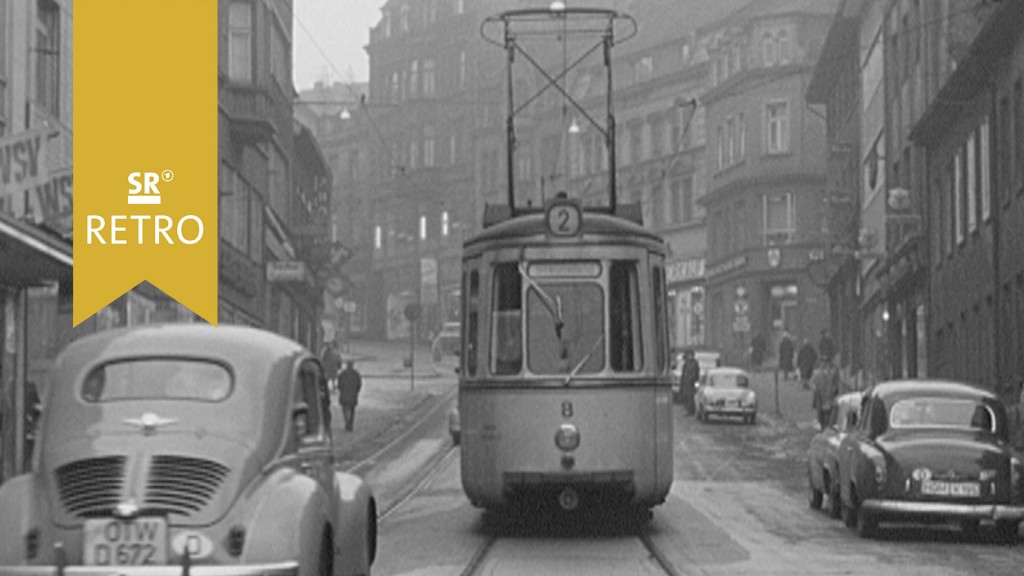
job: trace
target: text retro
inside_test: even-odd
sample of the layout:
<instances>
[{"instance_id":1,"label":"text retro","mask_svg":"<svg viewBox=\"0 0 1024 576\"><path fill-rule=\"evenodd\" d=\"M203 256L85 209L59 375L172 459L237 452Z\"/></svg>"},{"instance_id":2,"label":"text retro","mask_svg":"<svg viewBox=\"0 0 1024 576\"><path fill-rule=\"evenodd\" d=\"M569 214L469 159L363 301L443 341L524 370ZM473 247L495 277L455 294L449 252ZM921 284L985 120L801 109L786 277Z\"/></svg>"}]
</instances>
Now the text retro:
<instances>
[{"instance_id":1,"label":"text retro","mask_svg":"<svg viewBox=\"0 0 1024 576\"><path fill-rule=\"evenodd\" d=\"M120 214L107 217L100 215L87 215L86 243L90 245L95 241L99 244L125 245L131 243L139 245L176 244L175 239L179 243L189 245L198 243L203 238L204 226L202 219L195 215L186 215L176 220L172 216L156 214ZM129 185L127 200L128 205L161 205L161 198L158 186L159 182L170 182L174 177L173 171L165 170L161 172L131 172L127 178Z\"/></svg>"}]
</instances>

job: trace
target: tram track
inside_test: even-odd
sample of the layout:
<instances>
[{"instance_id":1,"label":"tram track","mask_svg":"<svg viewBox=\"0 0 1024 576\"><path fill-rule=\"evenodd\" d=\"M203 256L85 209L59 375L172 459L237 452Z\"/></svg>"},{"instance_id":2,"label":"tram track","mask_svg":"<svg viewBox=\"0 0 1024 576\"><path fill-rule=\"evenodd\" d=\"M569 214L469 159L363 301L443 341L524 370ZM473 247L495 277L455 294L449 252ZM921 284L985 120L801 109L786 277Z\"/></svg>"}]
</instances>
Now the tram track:
<instances>
[{"instance_id":1,"label":"tram track","mask_svg":"<svg viewBox=\"0 0 1024 576\"><path fill-rule=\"evenodd\" d=\"M495 528L496 532L491 533L477 546L470 559L459 574L461 576L477 576L487 573L493 573L494 569L488 570L491 560L497 561L494 553L501 544L514 540L514 535L500 533L500 529ZM643 546L635 550L646 552L647 558L632 558L639 563L646 563L658 572L667 576L683 576L683 572L677 569L649 535L650 526L645 525L638 527L639 533L633 536ZM574 559L585 565L588 561L587 554L581 545L579 550L573 548L571 542L563 542L564 549L563 555ZM515 573L520 572L513 567L505 569L502 573ZM602 562L600 558L589 559L596 564ZM525 566L521 573L525 574L532 573ZM623 563L627 564L630 558L622 558ZM588 571L583 569L584 574Z\"/></svg>"}]
</instances>

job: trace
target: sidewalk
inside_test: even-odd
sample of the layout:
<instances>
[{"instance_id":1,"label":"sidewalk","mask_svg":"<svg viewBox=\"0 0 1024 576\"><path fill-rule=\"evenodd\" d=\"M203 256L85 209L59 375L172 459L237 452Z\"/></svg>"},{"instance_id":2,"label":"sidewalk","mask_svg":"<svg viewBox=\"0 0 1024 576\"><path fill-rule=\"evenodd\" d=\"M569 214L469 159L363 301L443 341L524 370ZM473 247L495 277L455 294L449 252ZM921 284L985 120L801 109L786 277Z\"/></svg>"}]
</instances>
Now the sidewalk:
<instances>
[{"instance_id":1,"label":"sidewalk","mask_svg":"<svg viewBox=\"0 0 1024 576\"><path fill-rule=\"evenodd\" d=\"M751 371L752 385L757 394L760 418L776 427L792 427L802 430L817 430L817 413L812 407L812 391L802 387L797 376L793 373L789 380L784 379L783 374L778 372L778 399L776 403L776 371L772 370Z\"/></svg>"},{"instance_id":2,"label":"sidewalk","mask_svg":"<svg viewBox=\"0 0 1024 576\"><path fill-rule=\"evenodd\" d=\"M363 384L356 413L353 432L346 431L336 393L332 393L332 426L339 469L347 469L369 457L391 442L440 403L453 401L457 387L456 358L449 355L436 365L432 360L429 348L424 346L417 348L415 356L415 382L410 377L410 371L403 362L409 355L409 343L353 341L348 351L342 351L343 361L354 360L356 369L363 375Z\"/></svg>"}]
</instances>

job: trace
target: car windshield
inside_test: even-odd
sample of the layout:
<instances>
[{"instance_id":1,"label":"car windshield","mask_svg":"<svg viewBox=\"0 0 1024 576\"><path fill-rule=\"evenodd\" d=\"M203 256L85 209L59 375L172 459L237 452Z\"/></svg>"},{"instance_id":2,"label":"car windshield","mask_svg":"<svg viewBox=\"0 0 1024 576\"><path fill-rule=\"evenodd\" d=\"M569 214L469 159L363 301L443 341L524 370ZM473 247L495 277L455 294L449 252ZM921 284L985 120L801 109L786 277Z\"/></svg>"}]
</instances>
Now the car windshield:
<instances>
[{"instance_id":1,"label":"car windshield","mask_svg":"<svg viewBox=\"0 0 1024 576\"><path fill-rule=\"evenodd\" d=\"M142 359L112 362L96 368L87 377L82 387L81 396L84 401L91 403L99 403L126 400L195 400L215 402L225 399L232 391L232 375L224 366L213 362L187 359Z\"/></svg>"},{"instance_id":2,"label":"car windshield","mask_svg":"<svg viewBox=\"0 0 1024 576\"><path fill-rule=\"evenodd\" d=\"M708 386L716 388L749 388L749 380L746 374L738 373L713 373L708 376Z\"/></svg>"},{"instance_id":3,"label":"car windshield","mask_svg":"<svg viewBox=\"0 0 1024 576\"><path fill-rule=\"evenodd\" d=\"M995 418L991 409L983 404L968 399L936 398L915 398L897 401L890 410L890 427L894 429L933 428L972 429L993 432L995 428Z\"/></svg>"}]
</instances>

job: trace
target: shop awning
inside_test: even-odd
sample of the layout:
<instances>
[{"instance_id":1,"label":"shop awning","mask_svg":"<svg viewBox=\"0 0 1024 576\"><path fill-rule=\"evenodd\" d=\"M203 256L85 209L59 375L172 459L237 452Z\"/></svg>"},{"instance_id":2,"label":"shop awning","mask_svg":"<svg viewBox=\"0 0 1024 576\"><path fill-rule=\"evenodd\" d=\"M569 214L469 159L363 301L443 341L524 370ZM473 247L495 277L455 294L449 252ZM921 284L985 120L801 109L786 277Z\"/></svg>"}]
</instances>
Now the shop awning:
<instances>
[{"instance_id":1,"label":"shop awning","mask_svg":"<svg viewBox=\"0 0 1024 576\"><path fill-rule=\"evenodd\" d=\"M70 281L72 277L72 246L57 235L34 225L0 214L0 285L16 285L20 286L35 285L48 281Z\"/></svg>"}]
</instances>

